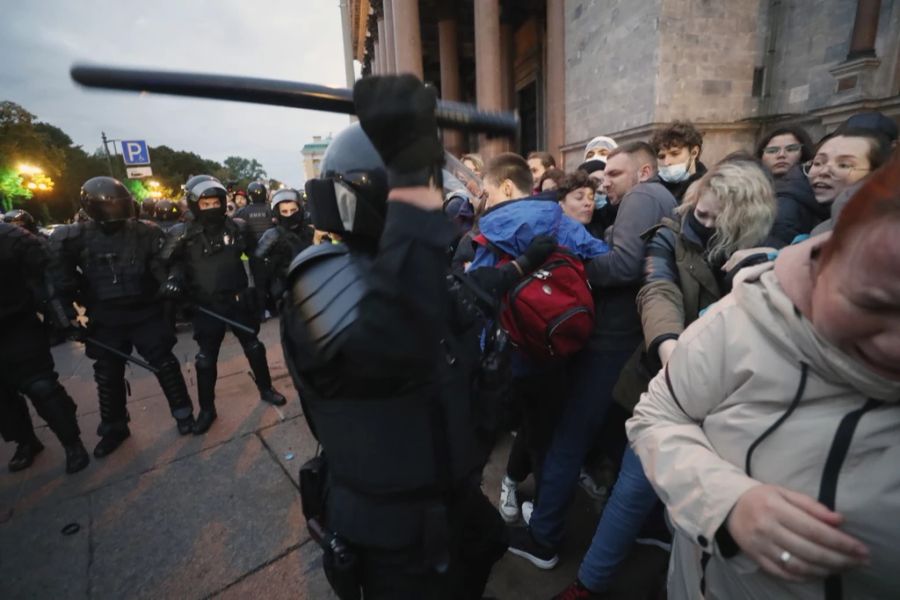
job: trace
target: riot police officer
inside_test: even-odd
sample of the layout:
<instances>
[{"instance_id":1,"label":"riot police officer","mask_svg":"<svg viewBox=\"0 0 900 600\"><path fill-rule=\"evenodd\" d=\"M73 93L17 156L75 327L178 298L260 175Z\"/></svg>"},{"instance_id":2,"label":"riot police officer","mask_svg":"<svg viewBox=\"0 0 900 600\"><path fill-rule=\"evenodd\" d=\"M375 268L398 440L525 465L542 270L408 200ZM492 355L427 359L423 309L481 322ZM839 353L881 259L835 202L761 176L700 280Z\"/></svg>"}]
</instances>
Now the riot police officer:
<instances>
[{"instance_id":1,"label":"riot police officer","mask_svg":"<svg viewBox=\"0 0 900 600\"><path fill-rule=\"evenodd\" d=\"M260 239L264 232L274 226L272 210L269 208L268 199L268 193L265 185L260 182L251 182L247 188L247 195L249 199L249 203L245 206L236 210L235 217L244 220L248 230L253 236L256 241Z\"/></svg>"},{"instance_id":2,"label":"riot police officer","mask_svg":"<svg viewBox=\"0 0 900 600\"><path fill-rule=\"evenodd\" d=\"M243 221L226 217L226 189L219 181L209 175L197 175L185 183L187 205L194 218L191 222L180 223L170 230L163 251L163 257L169 267L169 273L163 293L174 300L185 295L196 305L193 321L194 337L199 346L195 364L197 378L199 413L194 428L195 435L206 432L216 418L215 393L218 353L228 325L221 317L227 319L246 356L262 400L275 405L284 405L287 399L273 388L264 346L257 336L259 329L259 292L249 283L241 255L253 251L255 240Z\"/></svg>"},{"instance_id":3,"label":"riot police officer","mask_svg":"<svg viewBox=\"0 0 900 600\"><path fill-rule=\"evenodd\" d=\"M182 210L178 204L168 199L161 199L156 202L154 214L156 222L166 234L172 227L180 221L182 214Z\"/></svg>"},{"instance_id":4,"label":"riot police officer","mask_svg":"<svg viewBox=\"0 0 900 600\"><path fill-rule=\"evenodd\" d=\"M69 326L60 304L52 296L52 289L45 277L50 259L44 244L21 227L0 222L0 271L5 275L0 291L0 365L0 429L5 440L17 442L17 449L8 466L12 472L31 466L35 456L45 448L35 436L27 407L17 392L21 392L31 400L38 415L43 418L64 447L66 455L66 472L73 473L82 470L89 464L89 457L82 443L76 417L76 404L58 381L46 331L37 316L38 309L43 310L46 319L51 319L61 328ZM39 299L51 299L39 307Z\"/></svg>"},{"instance_id":5,"label":"riot police officer","mask_svg":"<svg viewBox=\"0 0 900 600\"><path fill-rule=\"evenodd\" d=\"M480 322L466 309L473 303L448 283L445 250L455 232L442 213L442 193L433 187L443 157L434 114L435 95L413 76L366 78L356 83L354 99L360 121L335 137L322 160L322 177L307 182L308 199L315 229L340 235L341 243L309 247L294 260L288 276L289 294L282 316L282 345L310 427L324 451L300 471L303 508L310 530L325 551L325 572L340 598L426 598L480 598L492 565L505 551L503 523L478 486L486 455L476 442L478 405L472 390L478 367ZM487 285L495 297L531 268L525 256L501 269L483 269L499 279ZM530 260L536 265L556 247L553 239Z\"/></svg>"},{"instance_id":6,"label":"riot police officer","mask_svg":"<svg viewBox=\"0 0 900 600\"><path fill-rule=\"evenodd\" d=\"M14 209L5 213L3 220L4 222L13 224L23 228L35 235L43 237L39 232L36 221L30 213L22 209Z\"/></svg>"},{"instance_id":7,"label":"riot police officer","mask_svg":"<svg viewBox=\"0 0 900 600\"><path fill-rule=\"evenodd\" d=\"M160 256L165 236L156 224L135 219L132 196L122 183L110 177L95 177L85 182L81 189L81 202L92 221L60 227L53 232L50 241L54 264L54 281L59 293L70 301L77 297L86 307L90 337L129 356L133 347L157 370L156 375L181 435L191 433L193 425L192 405L179 362L172 352L176 339L173 328L165 318L158 293L167 275ZM95 457L104 457L117 449L130 434L128 412L126 406L125 359L101 347L89 339L86 344L86 355L93 359L101 417L98 433L102 438L94 450Z\"/></svg>"},{"instance_id":8,"label":"riot police officer","mask_svg":"<svg viewBox=\"0 0 900 600\"><path fill-rule=\"evenodd\" d=\"M295 256L312 244L313 230L305 221L302 203L303 196L297 189L280 189L273 195L271 205L277 222L276 226L264 232L255 251L255 257L263 263L257 270L257 284L268 293L274 304L281 298L285 289L285 281L289 265Z\"/></svg>"}]
</instances>

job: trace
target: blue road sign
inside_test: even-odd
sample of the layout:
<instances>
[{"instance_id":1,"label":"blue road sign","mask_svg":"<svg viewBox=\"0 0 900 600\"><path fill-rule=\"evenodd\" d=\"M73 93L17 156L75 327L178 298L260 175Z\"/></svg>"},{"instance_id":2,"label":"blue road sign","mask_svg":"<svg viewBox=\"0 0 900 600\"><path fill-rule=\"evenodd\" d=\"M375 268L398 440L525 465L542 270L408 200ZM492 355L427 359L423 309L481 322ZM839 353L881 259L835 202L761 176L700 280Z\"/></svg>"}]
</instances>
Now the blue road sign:
<instances>
[{"instance_id":1,"label":"blue road sign","mask_svg":"<svg viewBox=\"0 0 900 600\"><path fill-rule=\"evenodd\" d=\"M125 165L146 165L150 163L149 151L145 140L134 140L130 141L122 140L121 145Z\"/></svg>"}]
</instances>

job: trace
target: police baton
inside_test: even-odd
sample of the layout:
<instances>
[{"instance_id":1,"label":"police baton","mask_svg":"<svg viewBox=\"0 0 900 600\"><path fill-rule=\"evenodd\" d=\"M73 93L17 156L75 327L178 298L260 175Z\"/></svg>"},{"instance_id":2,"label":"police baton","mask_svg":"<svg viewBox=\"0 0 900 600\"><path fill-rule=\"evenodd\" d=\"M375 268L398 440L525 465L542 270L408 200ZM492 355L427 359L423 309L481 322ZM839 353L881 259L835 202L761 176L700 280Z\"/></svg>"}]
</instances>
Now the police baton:
<instances>
[{"instance_id":1,"label":"police baton","mask_svg":"<svg viewBox=\"0 0 900 600\"><path fill-rule=\"evenodd\" d=\"M73 80L86 87L143 92L153 92L172 95L237 101L355 115L352 90L291 81L221 75L109 67L77 64L72 66L70 73ZM516 112L486 111L469 104L439 100L435 112L438 127L494 136L516 138L519 132L520 120Z\"/></svg>"},{"instance_id":2,"label":"police baton","mask_svg":"<svg viewBox=\"0 0 900 600\"><path fill-rule=\"evenodd\" d=\"M131 355L121 351L111 346L99 341L92 337L88 336L85 336L79 339L85 342L99 347L119 357L128 362L130 362L150 371L156 375L159 371L159 370L148 363Z\"/></svg>"},{"instance_id":3,"label":"police baton","mask_svg":"<svg viewBox=\"0 0 900 600\"><path fill-rule=\"evenodd\" d=\"M222 315L200 305L194 303L193 307L199 311L228 325L252 335L256 335L256 331L248 326L236 321Z\"/></svg>"}]
</instances>

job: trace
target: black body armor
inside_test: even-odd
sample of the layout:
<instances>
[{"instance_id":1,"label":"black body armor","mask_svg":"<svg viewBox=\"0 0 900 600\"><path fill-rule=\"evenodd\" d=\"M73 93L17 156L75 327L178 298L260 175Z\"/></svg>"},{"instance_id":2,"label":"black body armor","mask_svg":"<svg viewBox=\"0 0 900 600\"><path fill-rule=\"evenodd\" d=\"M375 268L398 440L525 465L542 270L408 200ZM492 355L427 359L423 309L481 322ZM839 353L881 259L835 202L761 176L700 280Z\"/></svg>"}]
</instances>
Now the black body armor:
<instances>
[{"instance_id":1,"label":"black body armor","mask_svg":"<svg viewBox=\"0 0 900 600\"><path fill-rule=\"evenodd\" d=\"M38 310L38 301L42 300L45 293L43 286L45 271L49 262L49 257L45 243L40 239L17 225L0 223L0 270L3 274L3 283L0 287L0 321L26 314L32 314Z\"/></svg>"},{"instance_id":2,"label":"black body armor","mask_svg":"<svg viewBox=\"0 0 900 600\"><path fill-rule=\"evenodd\" d=\"M162 254L162 260L171 267L170 274L182 280L187 286L192 297L201 301L213 299L240 291L248 287L248 279L241 256L246 251L250 251L245 224L239 220L227 218L221 227L208 229L195 222L178 224L170 230Z\"/></svg>"},{"instance_id":3,"label":"black body armor","mask_svg":"<svg viewBox=\"0 0 900 600\"><path fill-rule=\"evenodd\" d=\"M303 393L301 399L310 428L326 450L328 463L327 525L351 542L382 547L399 547L424 541L433 527L440 527L443 507L457 483L481 468L483 462L475 447L470 401L478 352L477 336L459 336L448 330L431 370L418 381L395 374L367 372L342 354L359 314L359 307L370 286L367 275L372 259L339 244L310 247L298 256L290 267L291 303L282 315L282 336L287 365ZM468 340L472 347L461 347Z\"/></svg>"},{"instance_id":4,"label":"black body armor","mask_svg":"<svg viewBox=\"0 0 900 600\"><path fill-rule=\"evenodd\" d=\"M164 279L165 273L158 257L164 240L164 233L152 222L132 220L125 221L121 228L112 233L105 233L96 222L80 223L57 228L51 237L50 243L56 266L56 281L61 292L73 297L79 290L81 299L87 307L110 303L121 305L131 304L142 305L151 303Z\"/></svg>"},{"instance_id":5,"label":"black body armor","mask_svg":"<svg viewBox=\"0 0 900 600\"><path fill-rule=\"evenodd\" d=\"M260 239L263 233L274 226L273 219L273 214L270 208L265 204L261 204L253 203L241 208L235 213L235 217L239 218L245 221L249 232L254 236L256 240Z\"/></svg>"}]
</instances>

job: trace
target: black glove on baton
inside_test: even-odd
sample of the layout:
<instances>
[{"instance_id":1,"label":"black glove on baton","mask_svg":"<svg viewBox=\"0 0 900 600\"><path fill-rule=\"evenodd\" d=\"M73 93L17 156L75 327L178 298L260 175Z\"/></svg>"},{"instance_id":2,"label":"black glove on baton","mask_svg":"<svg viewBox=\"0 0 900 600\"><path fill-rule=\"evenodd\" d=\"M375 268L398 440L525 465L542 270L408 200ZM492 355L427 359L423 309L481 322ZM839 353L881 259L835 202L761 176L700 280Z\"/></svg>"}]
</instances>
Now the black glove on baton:
<instances>
[{"instance_id":1,"label":"black glove on baton","mask_svg":"<svg viewBox=\"0 0 900 600\"><path fill-rule=\"evenodd\" d=\"M433 181L439 186L439 176L444 154L437 134L438 130L435 114L436 94L434 88L427 88L415 75L368 77L359 80L354 87L354 104L361 126L381 156L387 168L390 188L426 186Z\"/></svg>"}]
</instances>

